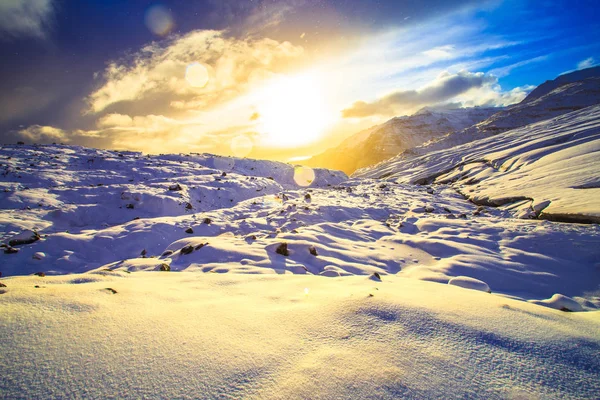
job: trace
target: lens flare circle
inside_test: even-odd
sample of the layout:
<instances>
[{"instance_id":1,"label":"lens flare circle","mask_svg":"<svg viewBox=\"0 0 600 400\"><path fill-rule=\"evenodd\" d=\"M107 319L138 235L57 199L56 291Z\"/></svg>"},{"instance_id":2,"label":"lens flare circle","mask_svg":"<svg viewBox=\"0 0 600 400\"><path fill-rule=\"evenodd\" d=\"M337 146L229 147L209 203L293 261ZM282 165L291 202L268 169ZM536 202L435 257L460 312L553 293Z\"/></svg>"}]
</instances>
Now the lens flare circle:
<instances>
[{"instance_id":1,"label":"lens flare circle","mask_svg":"<svg viewBox=\"0 0 600 400\"><path fill-rule=\"evenodd\" d=\"M185 76L186 81L193 87L199 88L203 88L208 83L209 79L209 74L207 68L201 63L196 62L188 65L186 69Z\"/></svg>"},{"instance_id":2,"label":"lens flare circle","mask_svg":"<svg viewBox=\"0 0 600 400\"><path fill-rule=\"evenodd\" d=\"M247 137L248 136L240 135L233 138L230 145L234 156L241 158L247 156L251 152L253 148L253 144L252 140Z\"/></svg>"},{"instance_id":3,"label":"lens flare circle","mask_svg":"<svg viewBox=\"0 0 600 400\"><path fill-rule=\"evenodd\" d=\"M173 29L174 25L174 20L171 11L164 6L160 5L154 5L147 10L145 16L145 23L148 29L153 33L160 36L165 36Z\"/></svg>"},{"instance_id":4,"label":"lens flare circle","mask_svg":"<svg viewBox=\"0 0 600 400\"><path fill-rule=\"evenodd\" d=\"M313 169L309 167L305 166L296 166L294 169L294 180L297 185L304 187L310 186L314 181L315 177L315 173Z\"/></svg>"}]
</instances>

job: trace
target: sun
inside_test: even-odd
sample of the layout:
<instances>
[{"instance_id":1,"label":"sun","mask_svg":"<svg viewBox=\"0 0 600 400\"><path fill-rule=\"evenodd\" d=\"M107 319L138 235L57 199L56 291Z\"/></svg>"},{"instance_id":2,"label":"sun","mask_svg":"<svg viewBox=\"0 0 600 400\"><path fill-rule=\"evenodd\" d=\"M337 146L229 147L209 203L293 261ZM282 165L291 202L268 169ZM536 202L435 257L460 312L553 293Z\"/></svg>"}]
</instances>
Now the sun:
<instances>
[{"instance_id":1,"label":"sun","mask_svg":"<svg viewBox=\"0 0 600 400\"><path fill-rule=\"evenodd\" d=\"M285 76L276 78L267 83L260 91L257 97L256 107L258 112L257 125L257 130L261 137L264 145L276 147L295 147L309 144L321 138L331 119L331 114L327 106L324 89L323 82L314 75L307 74L295 76Z\"/></svg>"}]
</instances>

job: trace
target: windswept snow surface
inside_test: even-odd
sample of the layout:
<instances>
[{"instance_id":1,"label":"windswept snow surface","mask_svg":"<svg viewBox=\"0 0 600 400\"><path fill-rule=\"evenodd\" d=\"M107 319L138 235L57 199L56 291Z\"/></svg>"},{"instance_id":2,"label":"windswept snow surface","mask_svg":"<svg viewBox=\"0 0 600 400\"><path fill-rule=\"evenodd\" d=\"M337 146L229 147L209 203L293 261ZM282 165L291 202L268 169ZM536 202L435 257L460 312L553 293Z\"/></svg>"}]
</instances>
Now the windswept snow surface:
<instances>
[{"instance_id":1,"label":"windswept snow surface","mask_svg":"<svg viewBox=\"0 0 600 400\"><path fill-rule=\"evenodd\" d=\"M114 271L50 277L17 277L6 279L6 293L0 295L0 398L161 398L344 399L430 399L447 398L518 399L596 399L600 391L600 323L597 312L569 313L459 287L388 276L380 282L359 276L332 279L303 275L258 275L151 272L127 273Z\"/></svg>"},{"instance_id":2,"label":"windswept snow surface","mask_svg":"<svg viewBox=\"0 0 600 400\"><path fill-rule=\"evenodd\" d=\"M486 138L448 149L436 151L417 157L407 158L401 155L371 168L357 172L354 177L387 178L402 182L421 183L449 183L475 203L489 205L514 207L516 217L537 217L559 220L586 221L600 222L600 104Z\"/></svg>"},{"instance_id":3,"label":"windswept snow surface","mask_svg":"<svg viewBox=\"0 0 600 400\"><path fill-rule=\"evenodd\" d=\"M4 146L0 151L3 190L0 194L0 233L7 252L0 253L0 377L0 397L15 398L145 398L476 398L595 398L600 391L600 227L513 218L513 210L475 205L445 183L422 186L400 183L396 180L349 179L341 172L315 169L315 179L294 179L294 172L307 172L282 163L201 155L147 156L143 154L54 146ZM572 138L594 125L573 114L557 124L575 123Z\"/></svg>"}]
</instances>

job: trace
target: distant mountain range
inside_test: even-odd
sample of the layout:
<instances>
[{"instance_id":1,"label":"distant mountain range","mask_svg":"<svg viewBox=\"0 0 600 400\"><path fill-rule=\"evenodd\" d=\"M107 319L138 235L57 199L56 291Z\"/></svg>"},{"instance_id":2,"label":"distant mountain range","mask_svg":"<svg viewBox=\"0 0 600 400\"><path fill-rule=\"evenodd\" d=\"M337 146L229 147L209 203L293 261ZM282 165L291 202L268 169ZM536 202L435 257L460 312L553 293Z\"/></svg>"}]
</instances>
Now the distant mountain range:
<instances>
[{"instance_id":1,"label":"distant mountain range","mask_svg":"<svg viewBox=\"0 0 600 400\"><path fill-rule=\"evenodd\" d=\"M341 170L349 174L393 157L409 158L460 145L554 117L600 103L600 66L562 75L537 87L520 103L504 108L471 108L449 109L427 107L410 116L396 117L382 124L360 132L348 138L339 145L311 158L304 163L308 165Z\"/></svg>"},{"instance_id":2,"label":"distant mountain range","mask_svg":"<svg viewBox=\"0 0 600 400\"><path fill-rule=\"evenodd\" d=\"M348 138L336 147L330 149L305 161L304 164L316 167L321 167L340 170L349 174L360 168L368 166L392 157L401 152L452 132L458 131L485 120L500 110L500 108L461 108L457 109L427 107L410 116L395 117L384 123L357 133Z\"/></svg>"},{"instance_id":3,"label":"distant mountain range","mask_svg":"<svg viewBox=\"0 0 600 400\"><path fill-rule=\"evenodd\" d=\"M485 121L432 142L405 151L376 165L356 171L353 178L376 178L423 185L449 184L471 202L483 206L501 207L512 215L524 218L542 218L567 222L586 222L600 223L600 126L600 67L565 75L541 85L520 103L495 114Z\"/></svg>"}]
</instances>

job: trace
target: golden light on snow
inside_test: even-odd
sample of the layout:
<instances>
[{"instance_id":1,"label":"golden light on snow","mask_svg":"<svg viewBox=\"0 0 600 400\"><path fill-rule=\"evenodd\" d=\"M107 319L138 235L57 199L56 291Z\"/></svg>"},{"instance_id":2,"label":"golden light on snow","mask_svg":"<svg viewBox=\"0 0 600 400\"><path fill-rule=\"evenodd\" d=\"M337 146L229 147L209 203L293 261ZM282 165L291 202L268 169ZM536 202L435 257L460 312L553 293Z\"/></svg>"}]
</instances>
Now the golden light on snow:
<instances>
[{"instance_id":1,"label":"golden light on snow","mask_svg":"<svg viewBox=\"0 0 600 400\"><path fill-rule=\"evenodd\" d=\"M200 63L196 62L188 65L186 69L185 78L188 83L193 87L202 88L207 84L209 80L209 76L208 71L205 66Z\"/></svg>"},{"instance_id":2,"label":"golden light on snow","mask_svg":"<svg viewBox=\"0 0 600 400\"><path fill-rule=\"evenodd\" d=\"M236 157L244 157L248 155L252 151L253 145L252 140L247 137L248 136L240 135L233 138L231 142L231 149L233 153Z\"/></svg>"},{"instance_id":3,"label":"golden light on snow","mask_svg":"<svg viewBox=\"0 0 600 400\"><path fill-rule=\"evenodd\" d=\"M165 36L173 29L174 25L174 20L172 14L169 9L161 5L154 5L147 10L145 16L145 21L146 25L150 31L157 35L161 36Z\"/></svg>"},{"instance_id":4,"label":"golden light on snow","mask_svg":"<svg viewBox=\"0 0 600 400\"><path fill-rule=\"evenodd\" d=\"M259 116L257 130L261 135L265 145L279 147L292 147L309 144L320 138L326 128L331 122L332 114L327 106L322 82L314 75L307 74L292 77L288 76L276 78L270 81L256 96L256 106Z\"/></svg>"},{"instance_id":5,"label":"golden light on snow","mask_svg":"<svg viewBox=\"0 0 600 400\"><path fill-rule=\"evenodd\" d=\"M311 185L315 178L315 174L313 169L309 167L303 166L296 166L294 169L294 180L297 185L305 187Z\"/></svg>"}]
</instances>

